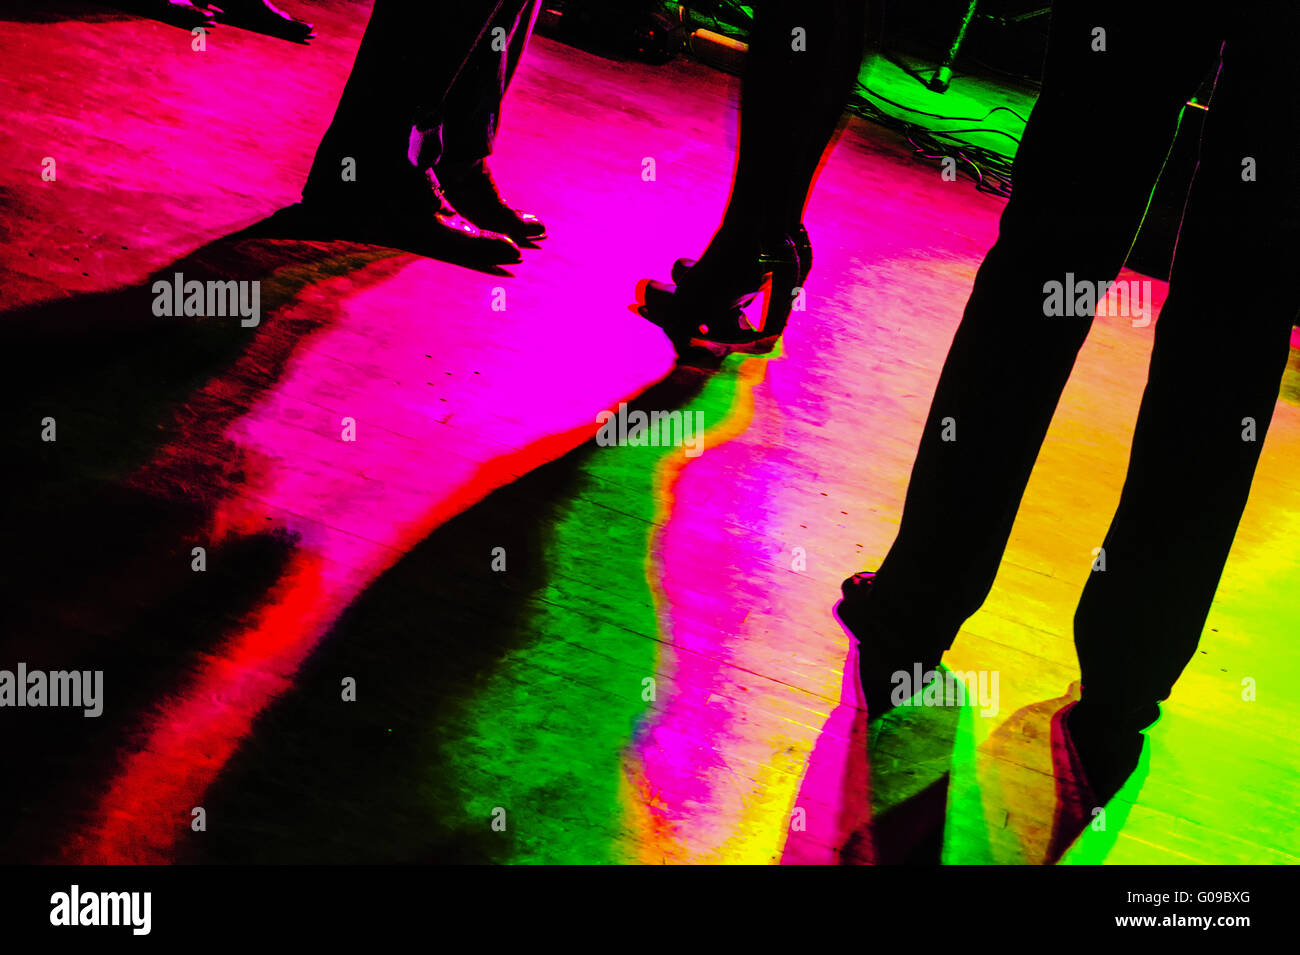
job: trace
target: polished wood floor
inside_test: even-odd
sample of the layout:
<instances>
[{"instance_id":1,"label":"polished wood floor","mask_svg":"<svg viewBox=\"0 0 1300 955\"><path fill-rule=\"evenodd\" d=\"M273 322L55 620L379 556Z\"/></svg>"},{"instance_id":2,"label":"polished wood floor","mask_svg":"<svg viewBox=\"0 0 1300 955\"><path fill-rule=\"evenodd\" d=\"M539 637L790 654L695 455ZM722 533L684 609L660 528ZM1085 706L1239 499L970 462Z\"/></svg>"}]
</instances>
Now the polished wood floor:
<instances>
[{"instance_id":1,"label":"polished wood floor","mask_svg":"<svg viewBox=\"0 0 1300 955\"><path fill-rule=\"evenodd\" d=\"M5 598L0 666L104 669L104 717L33 710L0 712L18 778L0 796L0 859L78 861L1043 862L1055 812L1047 724L1077 688L1070 616L1118 496L1154 328L1099 320L1060 405L990 601L966 626L947 662L1000 674L998 709L918 710L869 733L855 695L849 641L830 613L842 577L879 561L891 543L929 397L980 258L994 239L1001 202L916 161L898 136L854 119L824 170L806 216L818 257L806 300L776 356L730 361L714 373L680 366L661 332L633 312L634 286L707 242L727 197L734 145L736 80L684 59L661 68L612 60L538 37L509 97L494 172L510 200L545 217L552 235L518 267L483 273L384 248L245 231L294 201L364 29L367 4L312 3L320 38L307 47L222 28L196 53L186 32L73 2L1 17L4 229L0 281L5 357ZM1300 580L1300 357L1288 373L1251 499L1199 652L1151 734L1147 767L1063 861L1126 863L1297 862L1297 656ZM151 281L174 275L261 281L262 324L153 318ZM599 445L596 414L626 401L635 409L698 412L705 450ZM57 442L40 441L44 417L57 420ZM193 547L205 547L206 571L192 571Z\"/></svg>"}]
</instances>

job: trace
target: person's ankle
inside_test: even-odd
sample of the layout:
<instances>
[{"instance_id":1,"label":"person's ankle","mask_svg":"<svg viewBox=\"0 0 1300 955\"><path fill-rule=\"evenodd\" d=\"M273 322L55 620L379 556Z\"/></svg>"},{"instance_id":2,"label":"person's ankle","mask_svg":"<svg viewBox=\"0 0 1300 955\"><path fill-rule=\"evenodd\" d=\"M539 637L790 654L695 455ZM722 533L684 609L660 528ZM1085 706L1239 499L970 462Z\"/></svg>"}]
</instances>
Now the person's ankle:
<instances>
[{"instance_id":1,"label":"person's ankle","mask_svg":"<svg viewBox=\"0 0 1300 955\"><path fill-rule=\"evenodd\" d=\"M445 186L455 187L459 185L493 179L485 158L470 160L443 157L433 168L438 179Z\"/></svg>"},{"instance_id":2,"label":"person's ankle","mask_svg":"<svg viewBox=\"0 0 1300 955\"><path fill-rule=\"evenodd\" d=\"M1116 735L1140 732L1155 723L1161 717L1158 703L1135 704L1131 703L1119 703L1103 697L1084 693L1070 714L1071 724L1102 734Z\"/></svg>"}]
</instances>

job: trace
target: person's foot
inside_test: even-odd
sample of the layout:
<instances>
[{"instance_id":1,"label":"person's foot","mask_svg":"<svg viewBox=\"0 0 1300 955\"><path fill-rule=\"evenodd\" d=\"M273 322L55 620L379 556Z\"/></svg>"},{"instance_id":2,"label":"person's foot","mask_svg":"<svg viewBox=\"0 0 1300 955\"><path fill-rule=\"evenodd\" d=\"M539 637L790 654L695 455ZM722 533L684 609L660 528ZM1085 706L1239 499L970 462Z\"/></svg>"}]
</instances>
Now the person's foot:
<instances>
[{"instance_id":1,"label":"person's foot","mask_svg":"<svg viewBox=\"0 0 1300 955\"><path fill-rule=\"evenodd\" d=\"M1141 730L1158 718L1158 707L1153 704L1150 712L1130 719L1117 718L1091 707L1088 703L1081 701L1062 709L1062 727L1064 740L1071 746L1088 787L1097 800L1097 805L1104 805L1121 789L1138 764L1144 740Z\"/></svg>"},{"instance_id":2,"label":"person's foot","mask_svg":"<svg viewBox=\"0 0 1300 955\"><path fill-rule=\"evenodd\" d=\"M1085 829L1125 785L1139 765L1145 740L1141 729L1159 717L1158 707L1153 704L1148 712L1120 718L1077 700L1065 706L1054 715L1051 727L1051 751L1057 794L1053 827L1046 861L1053 863L1059 859Z\"/></svg>"},{"instance_id":3,"label":"person's foot","mask_svg":"<svg viewBox=\"0 0 1300 955\"><path fill-rule=\"evenodd\" d=\"M297 42L304 42L317 36L311 24L296 18L266 0L217 0L217 4L212 7L219 19L223 22L257 32Z\"/></svg>"},{"instance_id":4,"label":"person's foot","mask_svg":"<svg viewBox=\"0 0 1300 955\"><path fill-rule=\"evenodd\" d=\"M895 650L871 614L870 602L875 576L874 572L861 572L846 579L841 586L843 599L834 607L834 613L849 633L857 640L860 677L869 719L875 720L910 697L902 687L917 689L913 676L918 665L923 675L939 669L942 653L918 653ZM895 678L900 672L908 678L904 682Z\"/></svg>"},{"instance_id":5,"label":"person's foot","mask_svg":"<svg viewBox=\"0 0 1300 955\"><path fill-rule=\"evenodd\" d=\"M506 205L484 160L465 169L441 171L444 187L450 200L462 215L481 228L505 235L517 242L530 242L545 238L548 233L544 224L536 215Z\"/></svg>"},{"instance_id":6,"label":"person's foot","mask_svg":"<svg viewBox=\"0 0 1300 955\"><path fill-rule=\"evenodd\" d=\"M412 168L390 177L390 187L380 196L369 190L359 191L344 182L319 189L310 182L304 191L303 204L307 218L334 237L383 244L458 263L479 266L509 265L523 261L518 245L507 236L481 228L462 215L448 200L437 177L432 170L418 172Z\"/></svg>"}]
</instances>

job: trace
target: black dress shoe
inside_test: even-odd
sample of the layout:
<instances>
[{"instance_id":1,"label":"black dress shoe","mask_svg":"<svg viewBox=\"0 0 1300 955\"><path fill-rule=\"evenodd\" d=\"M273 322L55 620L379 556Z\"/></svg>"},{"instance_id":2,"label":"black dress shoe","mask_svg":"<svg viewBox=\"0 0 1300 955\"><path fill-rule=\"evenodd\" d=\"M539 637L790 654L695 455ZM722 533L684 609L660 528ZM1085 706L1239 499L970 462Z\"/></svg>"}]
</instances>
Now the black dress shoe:
<instances>
[{"instance_id":1,"label":"black dress shoe","mask_svg":"<svg viewBox=\"0 0 1300 955\"><path fill-rule=\"evenodd\" d=\"M545 225L537 216L509 206L503 200L485 161L481 161L466 169L443 172L444 187L450 200L463 215L480 228L505 235L518 242L529 242L545 238L547 233Z\"/></svg>"},{"instance_id":2,"label":"black dress shoe","mask_svg":"<svg viewBox=\"0 0 1300 955\"><path fill-rule=\"evenodd\" d=\"M275 6L267 0L218 0L213 7L220 21L255 32L303 43L317 36L311 24L296 18Z\"/></svg>"},{"instance_id":3,"label":"black dress shoe","mask_svg":"<svg viewBox=\"0 0 1300 955\"><path fill-rule=\"evenodd\" d=\"M514 264L522 261L522 255L514 240L508 235L481 226L464 215L450 202L435 173L426 169L423 174L432 202L431 216L433 224L428 236L432 248L444 248L452 254L464 254L488 264Z\"/></svg>"},{"instance_id":4,"label":"black dress shoe","mask_svg":"<svg viewBox=\"0 0 1300 955\"><path fill-rule=\"evenodd\" d=\"M433 170L417 171L410 167L394 175L383 193L354 189L352 183L340 183L322 187L310 182L304 192L303 204L308 219L332 237L382 244L457 263L484 266L515 264L523 260L519 248L509 236L483 229L463 216L448 200Z\"/></svg>"},{"instance_id":5,"label":"black dress shoe","mask_svg":"<svg viewBox=\"0 0 1300 955\"><path fill-rule=\"evenodd\" d=\"M888 640L878 622L873 616L870 608L871 590L876 575L872 572L860 572L845 580L841 587L843 598L835 607L834 612L842 624L858 642L859 671L869 719L874 720L904 702L919 690L913 677L919 665L923 680L926 674L938 670L943 652L909 652L896 649L897 642ZM895 680L895 674L906 674L907 681ZM910 693L901 686L911 687Z\"/></svg>"}]
</instances>

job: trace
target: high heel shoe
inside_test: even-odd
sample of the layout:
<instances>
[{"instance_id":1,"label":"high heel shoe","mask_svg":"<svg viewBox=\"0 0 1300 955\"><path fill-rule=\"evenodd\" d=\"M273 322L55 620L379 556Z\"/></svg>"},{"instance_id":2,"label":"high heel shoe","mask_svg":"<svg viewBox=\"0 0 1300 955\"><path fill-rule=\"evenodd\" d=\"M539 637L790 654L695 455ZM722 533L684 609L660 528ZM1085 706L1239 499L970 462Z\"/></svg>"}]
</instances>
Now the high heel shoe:
<instances>
[{"instance_id":1,"label":"high heel shoe","mask_svg":"<svg viewBox=\"0 0 1300 955\"><path fill-rule=\"evenodd\" d=\"M743 275L733 275L726 284L707 284L699 273L687 274L679 286L652 281L645 285L642 314L662 327L676 346L703 349L718 357L733 353L764 354L771 352L787 324L800 274L800 264L794 242L786 236L780 244L760 252L754 261L745 267Z\"/></svg>"},{"instance_id":2,"label":"high heel shoe","mask_svg":"<svg viewBox=\"0 0 1300 955\"><path fill-rule=\"evenodd\" d=\"M799 272L797 284L800 288L805 284L812 267L813 254L809 236L805 226L801 223L788 236L794 244L799 263ZM679 258L674 263L670 273L674 283L681 285L690 270L696 266L698 260L687 258Z\"/></svg>"}]
</instances>

